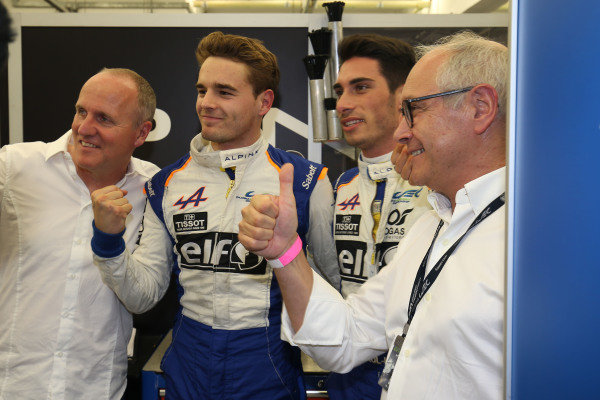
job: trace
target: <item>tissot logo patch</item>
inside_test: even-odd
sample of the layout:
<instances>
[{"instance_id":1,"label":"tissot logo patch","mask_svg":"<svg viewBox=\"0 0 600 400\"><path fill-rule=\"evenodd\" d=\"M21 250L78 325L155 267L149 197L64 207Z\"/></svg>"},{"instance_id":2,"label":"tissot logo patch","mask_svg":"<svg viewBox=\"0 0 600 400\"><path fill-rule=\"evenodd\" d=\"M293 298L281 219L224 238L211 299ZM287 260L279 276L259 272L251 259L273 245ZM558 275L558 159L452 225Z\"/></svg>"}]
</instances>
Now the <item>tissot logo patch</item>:
<instances>
[{"instance_id":1,"label":"tissot logo patch","mask_svg":"<svg viewBox=\"0 0 600 400\"><path fill-rule=\"evenodd\" d=\"M174 228L176 233L180 233L198 231L205 231L207 228L207 212L200 212L196 213L177 214L173 216L173 222Z\"/></svg>"},{"instance_id":2,"label":"tissot logo patch","mask_svg":"<svg viewBox=\"0 0 600 400\"><path fill-rule=\"evenodd\" d=\"M359 229L360 225L361 215L336 215L335 228L335 235L344 235L359 236Z\"/></svg>"}]
</instances>

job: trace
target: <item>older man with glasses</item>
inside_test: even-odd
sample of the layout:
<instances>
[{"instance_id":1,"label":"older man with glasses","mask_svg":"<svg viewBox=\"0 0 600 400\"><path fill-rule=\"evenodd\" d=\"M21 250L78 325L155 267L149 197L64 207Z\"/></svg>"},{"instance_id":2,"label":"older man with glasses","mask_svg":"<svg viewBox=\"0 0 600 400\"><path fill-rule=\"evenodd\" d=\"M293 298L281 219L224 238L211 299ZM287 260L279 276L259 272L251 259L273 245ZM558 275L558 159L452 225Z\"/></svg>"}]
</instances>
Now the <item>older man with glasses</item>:
<instances>
[{"instance_id":1,"label":"older man with glasses","mask_svg":"<svg viewBox=\"0 0 600 400\"><path fill-rule=\"evenodd\" d=\"M243 213L239 237L246 248L266 258L282 261L276 272L286 306L282 331L288 341L299 346L325 368L342 373L384 351L388 351L387 362L379 382L383 388L382 399L501 399L503 391L503 352L505 248L505 114L508 55L507 47L470 33L460 33L421 50L424 54L408 76L403 91L402 119L394 137L406 148L396 155L397 168L412 184L429 186L434 191L428 198L434 210L423 215L414 225L388 266L345 300L310 269L303 254L296 251L292 245L296 240L292 187L291 166L282 167L280 197L255 196Z\"/></svg>"}]
</instances>

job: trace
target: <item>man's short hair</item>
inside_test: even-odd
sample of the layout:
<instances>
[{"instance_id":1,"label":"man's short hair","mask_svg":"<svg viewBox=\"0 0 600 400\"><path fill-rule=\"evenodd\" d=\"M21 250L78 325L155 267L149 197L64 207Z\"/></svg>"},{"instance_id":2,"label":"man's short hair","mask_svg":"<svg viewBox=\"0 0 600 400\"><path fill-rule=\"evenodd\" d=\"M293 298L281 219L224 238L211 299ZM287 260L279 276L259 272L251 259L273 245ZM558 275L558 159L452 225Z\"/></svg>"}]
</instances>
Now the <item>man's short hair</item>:
<instances>
[{"instance_id":1,"label":"man's short hair","mask_svg":"<svg viewBox=\"0 0 600 400\"><path fill-rule=\"evenodd\" d=\"M201 40L196 51L196 55L200 68L206 59L212 56L225 58L248 65L249 71L247 78L252 87L255 96L270 88L277 95L280 77L280 73L276 56L265 47L262 41L252 38L224 33L217 31L208 35Z\"/></svg>"},{"instance_id":2,"label":"man's short hair","mask_svg":"<svg viewBox=\"0 0 600 400\"><path fill-rule=\"evenodd\" d=\"M126 68L103 68L99 73L108 73L128 78L135 84L138 94L138 119L136 122L136 127L147 121L153 121L154 115L156 108L156 96L154 91L148 81L134 71Z\"/></svg>"},{"instance_id":3,"label":"man's short hair","mask_svg":"<svg viewBox=\"0 0 600 400\"><path fill-rule=\"evenodd\" d=\"M419 46L415 49L420 57L432 51L447 52L450 56L437 71L436 82L440 91L459 89L483 83L489 84L495 88L498 94L498 105L499 115L505 115L507 99L507 93L509 58L508 49L499 43L486 39L469 31L464 31L443 38L434 44L426 46ZM450 107L457 108L462 104L463 96L448 96L444 100Z\"/></svg>"},{"instance_id":4,"label":"man's short hair","mask_svg":"<svg viewBox=\"0 0 600 400\"><path fill-rule=\"evenodd\" d=\"M415 52L409 44L399 39L389 37L376 34L357 34L344 37L339 46L338 51L340 58L340 62L342 63L354 57L362 57L374 59L378 61L381 73L387 81L390 92L395 92L397 88L405 83L406 79L416 60Z\"/></svg>"},{"instance_id":5,"label":"man's short hair","mask_svg":"<svg viewBox=\"0 0 600 400\"><path fill-rule=\"evenodd\" d=\"M8 57L8 43L14 40L15 34L11 27L11 22L12 22L7 10L0 1L0 68L1 70L4 66Z\"/></svg>"}]
</instances>

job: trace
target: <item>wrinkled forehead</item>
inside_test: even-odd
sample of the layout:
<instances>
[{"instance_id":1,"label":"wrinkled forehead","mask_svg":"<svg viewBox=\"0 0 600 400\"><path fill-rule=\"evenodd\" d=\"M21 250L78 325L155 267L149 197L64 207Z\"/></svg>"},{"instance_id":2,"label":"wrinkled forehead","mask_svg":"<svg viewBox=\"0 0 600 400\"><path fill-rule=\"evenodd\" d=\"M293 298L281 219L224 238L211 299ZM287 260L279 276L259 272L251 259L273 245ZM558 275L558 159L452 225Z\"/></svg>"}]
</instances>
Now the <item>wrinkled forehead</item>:
<instances>
[{"instance_id":1,"label":"wrinkled forehead","mask_svg":"<svg viewBox=\"0 0 600 400\"><path fill-rule=\"evenodd\" d=\"M415 98L432 94L438 93L439 89L436 80L439 69L447 59L448 55L440 52L433 51L423 56L414 66L408 76L402 92L402 99L408 99Z\"/></svg>"}]
</instances>

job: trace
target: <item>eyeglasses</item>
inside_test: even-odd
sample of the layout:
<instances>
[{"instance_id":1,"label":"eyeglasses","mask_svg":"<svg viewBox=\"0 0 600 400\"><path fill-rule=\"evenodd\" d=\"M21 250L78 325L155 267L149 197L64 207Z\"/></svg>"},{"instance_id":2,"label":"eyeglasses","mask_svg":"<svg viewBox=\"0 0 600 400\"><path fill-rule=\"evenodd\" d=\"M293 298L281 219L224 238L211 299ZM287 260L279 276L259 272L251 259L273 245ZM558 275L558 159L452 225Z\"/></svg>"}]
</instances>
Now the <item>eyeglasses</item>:
<instances>
[{"instance_id":1,"label":"eyeglasses","mask_svg":"<svg viewBox=\"0 0 600 400\"><path fill-rule=\"evenodd\" d=\"M416 98L403 100L401 110L402 114L406 120L408 127L413 128L412 103L437 97L445 96L467 92L474 88L474 86L466 87L467 88L453 90L439 93L420 97Z\"/></svg>"}]
</instances>

